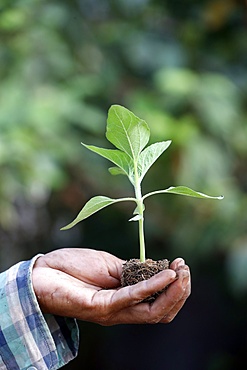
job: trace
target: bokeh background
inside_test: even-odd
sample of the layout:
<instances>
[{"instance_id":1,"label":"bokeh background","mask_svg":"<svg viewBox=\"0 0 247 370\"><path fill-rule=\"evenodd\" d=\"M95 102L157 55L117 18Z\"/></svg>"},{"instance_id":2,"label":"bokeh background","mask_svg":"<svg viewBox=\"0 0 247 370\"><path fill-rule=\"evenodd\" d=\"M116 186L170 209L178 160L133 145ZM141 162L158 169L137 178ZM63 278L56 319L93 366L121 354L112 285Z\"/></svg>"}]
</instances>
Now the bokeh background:
<instances>
[{"instance_id":1,"label":"bokeh background","mask_svg":"<svg viewBox=\"0 0 247 370\"><path fill-rule=\"evenodd\" d=\"M167 195L152 197L146 203L146 236L148 257L172 259L182 255L192 268L193 292L185 307L170 325L146 326L119 326L107 328L88 323L80 323L81 343L79 357L65 369L112 370L152 369L157 370L235 370L245 367L247 357L247 70L246 2L234 0L169 1L155 0L1 0L0 11L0 267L2 271L22 259L28 259L38 252L44 253L61 247L78 246L106 250L124 259L139 256L136 224L127 222L133 210L122 204L103 210L69 231L61 232L59 228L71 221L87 200L96 193L113 197L124 196L132 191L127 181L119 177L112 177L107 170L109 163L82 147L80 142L108 147L104 136L107 112L111 104L122 104L149 123L151 131L151 141L172 140L172 145L151 169L143 184L143 193L175 185L183 185L214 195L224 194L224 201L203 200Z\"/></svg>"}]
</instances>

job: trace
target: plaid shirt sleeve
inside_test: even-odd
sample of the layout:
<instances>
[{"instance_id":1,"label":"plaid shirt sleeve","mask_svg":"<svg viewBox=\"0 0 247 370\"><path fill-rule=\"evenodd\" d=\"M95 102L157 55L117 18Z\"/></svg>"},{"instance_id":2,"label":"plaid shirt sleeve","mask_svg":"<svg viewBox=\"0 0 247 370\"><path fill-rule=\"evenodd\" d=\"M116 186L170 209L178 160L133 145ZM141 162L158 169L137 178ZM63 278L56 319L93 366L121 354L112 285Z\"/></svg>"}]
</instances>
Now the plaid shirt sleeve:
<instances>
[{"instance_id":1,"label":"plaid shirt sleeve","mask_svg":"<svg viewBox=\"0 0 247 370\"><path fill-rule=\"evenodd\" d=\"M76 321L73 319L50 315L43 315L40 309L33 290L31 276L33 266L38 256L31 259L33 260L21 262L13 266L8 270L0 274L0 370L54 370L63 366L76 356L78 349L79 335Z\"/></svg>"}]
</instances>

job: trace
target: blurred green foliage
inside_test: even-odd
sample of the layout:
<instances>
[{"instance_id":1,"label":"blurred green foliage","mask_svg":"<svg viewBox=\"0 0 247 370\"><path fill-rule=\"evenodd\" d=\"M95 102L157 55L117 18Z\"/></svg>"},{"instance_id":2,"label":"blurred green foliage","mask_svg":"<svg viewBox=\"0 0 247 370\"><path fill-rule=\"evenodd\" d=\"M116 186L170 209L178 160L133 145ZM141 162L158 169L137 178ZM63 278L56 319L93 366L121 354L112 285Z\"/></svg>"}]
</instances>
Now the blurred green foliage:
<instances>
[{"instance_id":1,"label":"blurred green foliage","mask_svg":"<svg viewBox=\"0 0 247 370\"><path fill-rule=\"evenodd\" d=\"M203 257L221 253L230 258L235 249L240 253L235 240L246 238L247 177L246 172L247 137L246 106L246 88L247 76L244 72L247 64L243 8L241 2L219 1L182 4L175 1L169 2L141 0L131 1L33 1L23 0L2 3L0 15L0 75L1 79L0 100L0 169L1 173L0 194L0 225L6 231L11 233L20 220L15 202L20 198L44 208L53 196L62 191L69 191L71 183L89 182L91 192L102 192L102 187L110 196L109 182L113 181L105 171L104 163L86 153L80 145L80 141L105 145L104 132L107 109L114 103L123 104L149 123L153 141L172 139L173 143L171 148L154 167L144 185L148 189L181 184L213 194L224 193L224 202L172 199L168 196L162 196L156 201L148 202L147 217L149 239L163 241L172 246L170 254L186 254L195 261ZM118 191L122 194L126 191L119 182ZM66 201L65 208L78 208ZM84 196L76 201L82 206Z\"/></svg>"},{"instance_id":2,"label":"blurred green foliage","mask_svg":"<svg viewBox=\"0 0 247 370\"><path fill-rule=\"evenodd\" d=\"M223 194L226 198L220 202L192 199L167 195L151 198L146 204L147 254L154 258L184 256L192 267L198 281L209 275L210 290L218 289L213 299L221 299L226 289L235 294L237 300L246 294L247 206L247 79L246 4L244 0L188 1L131 0L1 0L0 6L0 267L4 268L22 258L29 258L35 253L76 243L91 247L108 250L123 258L134 257L138 252L135 225L127 223L131 211L125 205L104 211L72 232L60 232L59 228L69 221L92 195L103 194L113 197L125 196L132 193L128 184L112 177L107 171L108 163L82 148L80 142L107 147L104 135L107 111L111 104L122 104L147 121L152 133L151 141L172 140L172 145L153 167L144 182L144 192L180 184L214 195ZM232 359L232 368L222 348L206 361L209 369L223 370L237 368L239 364ZM92 357L89 350L91 369L99 369L96 356ZM239 303L237 317L247 316Z\"/></svg>"}]
</instances>

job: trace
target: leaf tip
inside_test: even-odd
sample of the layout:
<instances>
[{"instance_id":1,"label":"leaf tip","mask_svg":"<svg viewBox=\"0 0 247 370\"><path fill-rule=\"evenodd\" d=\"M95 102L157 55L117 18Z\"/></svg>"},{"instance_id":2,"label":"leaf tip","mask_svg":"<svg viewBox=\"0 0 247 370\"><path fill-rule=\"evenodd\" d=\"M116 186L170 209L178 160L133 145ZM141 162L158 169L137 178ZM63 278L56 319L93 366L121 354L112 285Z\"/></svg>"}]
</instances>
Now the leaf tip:
<instances>
[{"instance_id":1,"label":"leaf tip","mask_svg":"<svg viewBox=\"0 0 247 370\"><path fill-rule=\"evenodd\" d=\"M67 225L62 227L61 229L60 227L60 231L64 231L70 229L74 226L74 223L72 222L68 224Z\"/></svg>"},{"instance_id":2,"label":"leaf tip","mask_svg":"<svg viewBox=\"0 0 247 370\"><path fill-rule=\"evenodd\" d=\"M59 229L61 230L59 231L63 231L69 229L67 228L69 227L65 226Z\"/></svg>"}]
</instances>

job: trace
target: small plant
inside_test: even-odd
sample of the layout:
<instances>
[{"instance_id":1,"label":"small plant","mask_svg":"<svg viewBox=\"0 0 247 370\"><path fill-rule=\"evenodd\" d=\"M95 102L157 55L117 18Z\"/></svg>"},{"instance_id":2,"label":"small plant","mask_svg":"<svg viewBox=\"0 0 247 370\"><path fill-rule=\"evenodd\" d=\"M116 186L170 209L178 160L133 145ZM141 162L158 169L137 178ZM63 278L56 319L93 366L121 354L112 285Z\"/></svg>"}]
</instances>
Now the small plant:
<instances>
[{"instance_id":1,"label":"small plant","mask_svg":"<svg viewBox=\"0 0 247 370\"><path fill-rule=\"evenodd\" d=\"M144 202L148 197L158 194L165 193L170 193L200 198L223 199L223 196L213 197L193 190L184 186L170 187L166 189L153 191L143 196L141 186L143 178L154 163L160 156L170 145L172 141L164 141L155 143L147 147L150 136L150 130L146 122L136 116L129 110L119 105L114 105L109 108L106 131L106 137L110 143L114 145L116 149L107 149L81 143L88 149L111 161L115 166L108 169L112 175L126 175L134 188L134 197L130 197L114 199L104 196L96 196L90 199L84 206L76 218L69 224L61 229L63 230L68 229L102 209L112 204L119 202L130 201L135 203L133 216L129 221L138 221L139 229L140 260L132 260L134 264L138 261L142 264L146 263L145 250L144 225L144 213L145 209ZM162 266L156 273L161 269L168 268L168 260L162 260ZM123 285L129 285L136 282L136 281L125 284L123 281ZM143 269L141 274L143 277Z\"/></svg>"},{"instance_id":2,"label":"small plant","mask_svg":"<svg viewBox=\"0 0 247 370\"><path fill-rule=\"evenodd\" d=\"M137 221L139 225L140 261L145 262L144 216L145 207L144 202L145 199L156 194L165 193L170 193L200 198L223 199L223 196L212 197L184 186L170 187L166 189L151 192L143 196L141 186L142 180L150 168L160 156L170 145L171 141L164 141L155 143L147 147L150 136L150 130L147 123L133 114L132 112L120 105L114 105L109 108L106 131L106 138L118 149L107 149L81 143L87 148L112 162L116 167L109 168L109 172L113 175L117 175L121 174L127 176L134 188L135 197L130 197L114 199L104 196L96 196L92 198L87 202L78 215L71 223L61 229L64 230L71 228L81 221L102 209L117 202L130 201L135 203L134 216L128 221Z\"/></svg>"}]
</instances>

